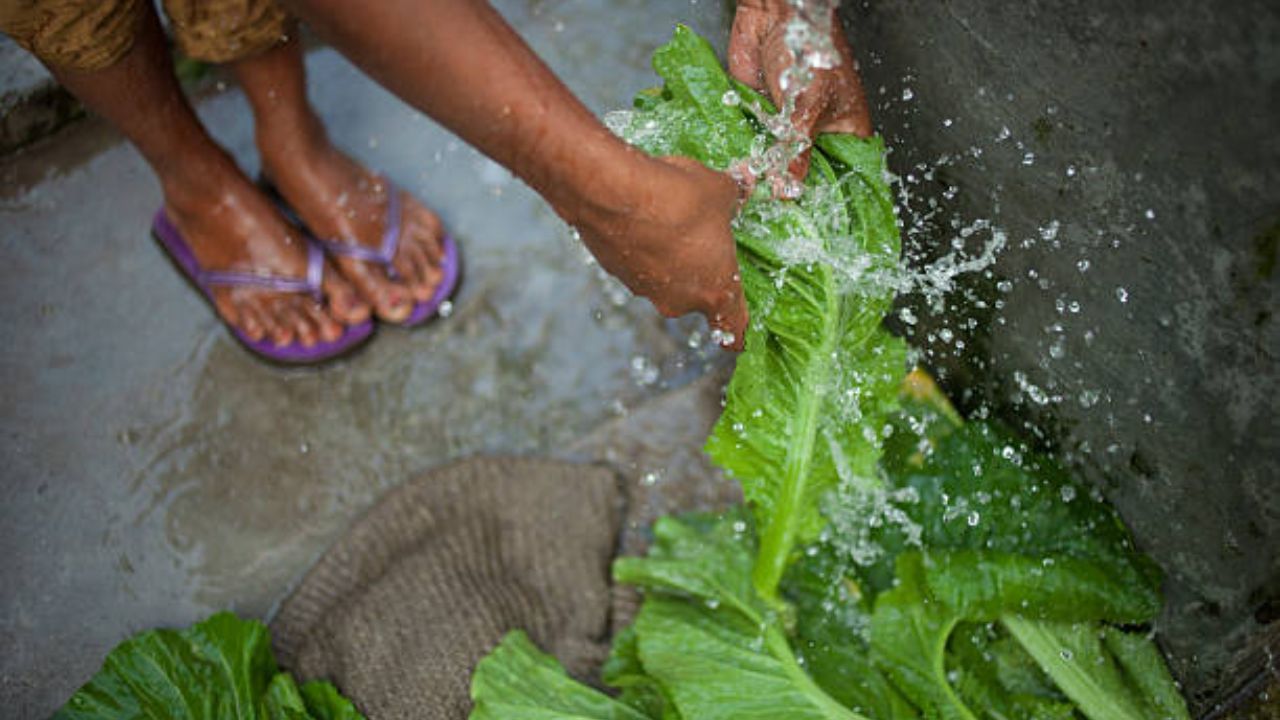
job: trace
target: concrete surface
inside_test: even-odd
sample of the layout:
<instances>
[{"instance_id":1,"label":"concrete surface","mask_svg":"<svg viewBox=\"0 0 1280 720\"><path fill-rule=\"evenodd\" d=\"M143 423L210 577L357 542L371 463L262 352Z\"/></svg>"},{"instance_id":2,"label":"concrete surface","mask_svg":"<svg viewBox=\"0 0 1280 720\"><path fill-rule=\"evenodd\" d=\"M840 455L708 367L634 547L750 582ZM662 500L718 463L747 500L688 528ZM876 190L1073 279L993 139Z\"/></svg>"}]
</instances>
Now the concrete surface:
<instances>
[{"instance_id":1,"label":"concrete surface","mask_svg":"<svg viewBox=\"0 0 1280 720\"><path fill-rule=\"evenodd\" d=\"M1271 658L1280 650L1280 343L1278 251L1280 216L1280 4L1267 0L1207 4L1193 0L1024 2L896 0L849 7L853 39L863 52L865 78L909 196L908 241L915 267L927 265L957 242L975 252L992 234L972 223L984 219L1007 234L1007 244L989 275L967 276L935 306L925 292L911 295L900 327L927 349L926 358L966 410L993 412L1063 452L1118 505L1143 547L1166 568L1168 605L1159 627L1174 668L1202 709L1211 706L1216 694L1260 671L1278 673Z\"/></svg>"},{"instance_id":2,"label":"concrete surface","mask_svg":"<svg viewBox=\"0 0 1280 720\"><path fill-rule=\"evenodd\" d=\"M0 155L6 154L23 145L46 136L70 121L83 116L83 108L76 99L59 86L43 65L6 36L0 35Z\"/></svg>"},{"instance_id":3,"label":"concrete surface","mask_svg":"<svg viewBox=\"0 0 1280 720\"><path fill-rule=\"evenodd\" d=\"M158 188L138 155L98 121L88 121L0 162L0 379L0 454L4 467L0 499L0 717L45 717L96 670L107 649L134 631L157 625L187 624L222 606L262 617L330 540L384 489L451 458L482 451L539 452L562 447L663 390L699 376L704 350L687 348L689 326L662 322L648 306L603 283L560 221L531 193L502 170L370 83L332 52L319 50L308 57L313 98L337 140L365 162L384 171L437 208L464 248L468 276L451 318L413 333L386 327L364 353L329 369L292 372L265 367L237 347L146 238L149 218L159 201ZM626 104L635 90L655 83L646 60L680 20L723 40L727 23L720 3L543 1L498 3L501 9L580 96L599 112ZM199 102L199 113L220 140L254 173L249 113L239 93L230 90Z\"/></svg>"},{"instance_id":4,"label":"concrete surface","mask_svg":"<svg viewBox=\"0 0 1280 720\"><path fill-rule=\"evenodd\" d=\"M309 56L315 99L340 142L438 207L467 250L469 277L453 318L418 332L383 331L366 353L320 373L265 369L240 351L144 239L159 192L138 157L95 121L0 162L0 317L5 323L0 382L0 578L0 706L19 717L42 717L92 673L105 650L134 629L186 622L223 606L263 616L326 543L383 489L451 457L483 450L545 452L614 460L632 475L636 515L625 542L643 544L643 519L679 503L714 505L732 498L732 490L705 473L695 449L715 412L714 379L658 397L700 375L706 361L684 344L689 328L659 322L642 302L618 304L548 210L509 176L365 81L330 51ZM1167 568L1170 606L1160 626L1175 669L1202 708L1257 668L1280 606L1280 434L1277 427L1276 232L1280 214L1280 8L1262 0L1207 5L1189 0L1004 4L891 0L848 7L865 77L902 181L909 254L920 275L899 322L965 410L998 414L1062 453L1113 497L1146 549ZM728 16L720 1L505 0L496 4L596 111L624 105L635 89L652 83L646 58L680 20L723 42ZM242 99L233 90L201 101L200 112L252 172L252 143ZM988 272L948 280L937 259L959 244L959 259L981 255L993 225L1008 238Z\"/></svg>"}]
</instances>

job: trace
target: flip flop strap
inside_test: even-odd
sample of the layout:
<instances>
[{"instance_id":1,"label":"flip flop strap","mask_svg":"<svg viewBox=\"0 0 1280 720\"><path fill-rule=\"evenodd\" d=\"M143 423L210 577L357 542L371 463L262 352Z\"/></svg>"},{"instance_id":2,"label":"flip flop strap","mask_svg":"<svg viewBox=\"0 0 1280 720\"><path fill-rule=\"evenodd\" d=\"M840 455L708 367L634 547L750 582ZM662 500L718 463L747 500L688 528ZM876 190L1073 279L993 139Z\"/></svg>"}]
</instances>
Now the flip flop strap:
<instances>
[{"instance_id":1,"label":"flip flop strap","mask_svg":"<svg viewBox=\"0 0 1280 720\"><path fill-rule=\"evenodd\" d=\"M395 280L398 276L392 264L397 251L401 235L401 191L386 175L378 175L379 179L387 189L388 197L385 212L383 232L379 248L370 248L353 241L334 239L316 239L327 252L368 262L375 262L383 265L389 277Z\"/></svg>"},{"instance_id":2,"label":"flip flop strap","mask_svg":"<svg viewBox=\"0 0 1280 720\"><path fill-rule=\"evenodd\" d=\"M202 287L223 286L251 287L280 292L307 292L318 302L323 301L322 280L324 269L324 253L316 242L308 241L307 254L307 268L305 278L295 278L235 271L199 270L196 274L196 280Z\"/></svg>"}]
</instances>

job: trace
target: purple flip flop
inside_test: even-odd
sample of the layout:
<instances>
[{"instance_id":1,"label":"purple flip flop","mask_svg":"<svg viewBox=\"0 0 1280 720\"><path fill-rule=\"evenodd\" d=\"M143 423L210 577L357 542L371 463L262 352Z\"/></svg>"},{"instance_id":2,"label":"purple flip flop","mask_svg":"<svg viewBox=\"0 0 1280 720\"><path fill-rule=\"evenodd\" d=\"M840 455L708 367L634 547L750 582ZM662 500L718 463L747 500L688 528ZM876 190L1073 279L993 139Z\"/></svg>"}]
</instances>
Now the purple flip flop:
<instances>
[{"instance_id":1,"label":"purple flip flop","mask_svg":"<svg viewBox=\"0 0 1280 720\"><path fill-rule=\"evenodd\" d=\"M307 228L287 205L278 191L264 179L262 182L279 203L288 209L290 217L311 236L312 240L330 254L349 257L362 261L377 263L383 266L389 277L396 280L398 276L392 263L398 249L402 231L402 211L401 189L383 174L378 178L384 183L388 194L384 223L384 232L378 248L370 248L351 241L319 238ZM423 302L416 302L410 314L404 321L392 324L402 327L415 327L436 316L443 304L457 292L461 275L461 257L456 243L450 235L445 234L442 240L443 256L441 266L442 276L431 297Z\"/></svg>"},{"instance_id":2,"label":"purple flip flop","mask_svg":"<svg viewBox=\"0 0 1280 720\"><path fill-rule=\"evenodd\" d=\"M152 231L154 238L184 277L214 306L212 288L216 286L242 286L280 292L307 292L318 302L322 301L321 283L324 270L324 253L315 242L309 241L306 278L290 278L241 272L206 270L200 266L192 250L162 208L154 216ZM357 348L370 337L375 326L370 320L346 327L340 337L330 342L322 341L307 347L296 341L288 345L278 345L266 338L254 341L240 329L224 322L230 332L247 349L261 358L277 363L293 365L314 364L335 358Z\"/></svg>"}]
</instances>

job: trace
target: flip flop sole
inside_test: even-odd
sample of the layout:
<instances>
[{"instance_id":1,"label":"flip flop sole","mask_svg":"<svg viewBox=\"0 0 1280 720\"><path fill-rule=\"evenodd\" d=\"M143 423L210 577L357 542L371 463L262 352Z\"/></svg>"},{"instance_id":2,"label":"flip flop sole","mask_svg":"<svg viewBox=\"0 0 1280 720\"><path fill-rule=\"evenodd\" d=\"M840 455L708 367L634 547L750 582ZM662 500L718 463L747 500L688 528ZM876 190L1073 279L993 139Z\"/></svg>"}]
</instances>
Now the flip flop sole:
<instances>
[{"instance_id":1,"label":"flip flop sole","mask_svg":"<svg viewBox=\"0 0 1280 720\"><path fill-rule=\"evenodd\" d=\"M418 327L439 316L439 311L442 305L453 298L460 289L463 273L461 255L455 242L450 235L445 234L441 241L444 256L441 267L443 275L431 298L415 304L413 310L406 320L400 323L386 323L395 327L410 328Z\"/></svg>"},{"instance_id":2,"label":"flip flop sole","mask_svg":"<svg viewBox=\"0 0 1280 720\"><path fill-rule=\"evenodd\" d=\"M460 287L463 274L461 254L452 236L446 233L441 240L445 255L442 264L443 278L429 300L416 303L405 320L398 322L381 321L387 325L406 329L418 327L437 317L441 306L456 295ZM317 238L270 180L261 174L256 184L277 206L288 220L332 254L350 254L334 249L339 243L322 241ZM391 192L398 193L403 189L383 176ZM397 203L388 205L388 212L399 212L399 207ZM368 260L389 266L389 260ZM398 217L395 223L398 229L399 223Z\"/></svg>"},{"instance_id":3,"label":"flip flop sole","mask_svg":"<svg viewBox=\"0 0 1280 720\"><path fill-rule=\"evenodd\" d=\"M157 212L151 231L151 236L164 255L187 283L207 304L237 343L258 358L276 365L288 367L313 366L347 356L368 342L374 331L374 322L368 321L345 327L343 334L334 341L320 342L308 347L296 342L282 346L265 339L255 341L242 331L223 320L218 313L212 294L196 280L196 274L199 269L190 248L162 209Z\"/></svg>"}]
</instances>

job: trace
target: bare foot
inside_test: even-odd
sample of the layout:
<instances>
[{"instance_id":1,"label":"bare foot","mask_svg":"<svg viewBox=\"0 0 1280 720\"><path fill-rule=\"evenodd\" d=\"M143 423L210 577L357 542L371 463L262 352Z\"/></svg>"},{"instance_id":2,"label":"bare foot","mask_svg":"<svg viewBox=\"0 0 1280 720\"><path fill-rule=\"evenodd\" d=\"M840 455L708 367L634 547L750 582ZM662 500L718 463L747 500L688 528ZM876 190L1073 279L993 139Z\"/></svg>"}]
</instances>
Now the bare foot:
<instances>
[{"instance_id":1,"label":"bare foot","mask_svg":"<svg viewBox=\"0 0 1280 720\"><path fill-rule=\"evenodd\" d=\"M166 212L185 239L202 267L209 270L245 272L292 278L305 278L307 266L306 244L299 233L283 219L270 201L242 174L229 157L223 157L213 172L205 168L195 177L163 177ZM297 342L306 347L340 338L345 326L367 321L371 309L352 285L327 263L321 287L326 302L320 304L307 294L237 286L213 286L212 293L216 310L227 323L243 331L254 342L267 338L281 347Z\"/></svg>"},{"instance_id":2,"label":"bare foot","mask_svg":"<svg viewBox=\"0 0 1280 720\"><path fill-rule=\"evenodd\" d=\"M260 147L264 171L307 227L318 236L377 249L383 238L390 187L382 180L321 138L304 151L283 152L278 144ZM379 263L335 255L332 260L342 273L373 308L379 318L392 323L404 321L409 315L415 303L429 300L441 278L443 225L438 217L407 193L401 193L401 233L397 251L392 261L393 274Z\"/></svg>"}]
</instances>

